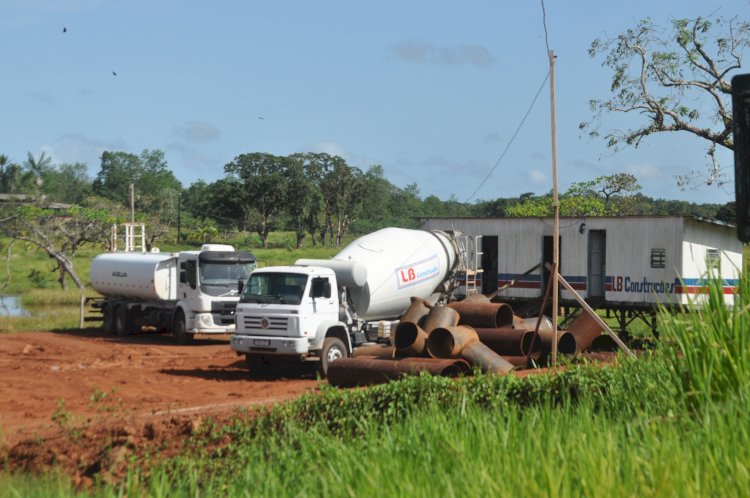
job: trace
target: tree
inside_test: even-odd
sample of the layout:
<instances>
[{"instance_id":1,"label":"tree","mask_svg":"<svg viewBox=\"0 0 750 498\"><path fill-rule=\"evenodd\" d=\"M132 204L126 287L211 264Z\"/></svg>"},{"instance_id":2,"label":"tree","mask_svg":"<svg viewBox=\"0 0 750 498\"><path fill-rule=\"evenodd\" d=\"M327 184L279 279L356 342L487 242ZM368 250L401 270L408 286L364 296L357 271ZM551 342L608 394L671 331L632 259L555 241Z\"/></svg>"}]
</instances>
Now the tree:
<instances>
[{"instance_id":1,"label":"tree","mask_svg":"<svg viewBox=\"0 0 750 498\"><path fill-rule=\"evenodd\" d=\"M565 193L559 197L559 210L561 216L611 216L636 214L637 204L631 201L635 195L641 188L634 176L626 173L620 173L613 175L600 176L591 181L573 183ZM516 217L533 216L553 216L552 195L548 194L544 196L524 196L520 202L506 209L507 215Z\"/></svg>"},{"instance_id":2,"label":"tree","mask_svg":"<svg viewBox=\"0 0 750 498\"><path fill-rule=\"evenodd\" d=\"M101 167L92 184L94 193L120 203L126 206L130 206L129 185L133 183L136 193L136 209L152 215L156 214L162 217L174 218L176 214L176 193L181 191L181 184L169 169L163 152L159 150L145 150L139 155L123 152L103 152L101 158Z\"/></svg>"},{"instance_id":3,"label":"tree","mask_svg":"<svg viewBox=\"0 0 750 498\"><path fill-rule=\"evenodd\" d=\"M243 213L260 237L264 248L268 248L268 237L271 230L275 229L276 218L282 210L283 202L287 189L287 179L285 172L290 159L266 153L251 153L237 156L233 161L225 165L224 170L230 176L229 180L237 183L235 191Z\"/></svg>"},{"instance_id":4,"label":"tree","mask_svg":"<svg viewBox=\"0 0 750 498\"><path fill-rule=\"evenodd\" d=\"M75 204L81 204L92 192L91 181L88 176L86 164L78 163L71 164L63 163L56 167L52 167L43 173L42 192L51 200L59 202Z\"/></svg>"},{"instance_id":5,"label":"tree","mask_svg":"<svg viewBox=\"0 0 750 498\"><path fill-rule=\"evenodd\" d=\"M290 216L294 229L296 238L296 247L300 248L307 232L307 224L310 217L310 209L317 209L311 202L316 194L317 187L310 178L306 175L305 168L305 164L302 157L296 156L292 156L288 158L287 167L285 173L287 178L286 187L287 189L284 197L285 209L286 213Z\"/></svg>"},{"instance_id":6,"label":"tree","mask_svg":"<svg viewBox=\"0 0 750 498\"><path fill-rule=\"evenodd\" d=\"M0 233L12 239L31 243L44 251L57 263L53 270L58 272L58 280L62 289L67 289L66 277L70 276L78 288L83 290L85 286L75 270L73 263L73 255L82 245L92 242L105 242L109 234L111 224L115 221L108 210L74 207L60 210L46 208L43 203L37 201L30 204L20 204L3 208L3 213L0 217L4 222L0 225Z\"/></svg>"},{"instance_id":7,"label":"tree","mask_svg":"<svg viewBox=\"0 0 750 498\"><path fill-rule=\"evenodd\" d=\"M750 23L737 21L736 17L728 20L712 15L695 19L673 19L670 29L664 29L645 19L615 38L594 40L589 50L590 57L604 56L603 66L612 69L611 96L608 100L593 100L589 103L594 116L591 122L581 123L580 127L594 137L598 136L601 120L605 113L626 113L641 116L638 126L624 130L617 129L606 132L605 138L608 146L616 150L623 146L637 147L643 139L654 134L673 132L687 132L708 142L707 154L710 161L706 173L691 173L677 177L678 185L685 186L701 178L708 185L726 183L725 174L715 155L717 145L733 151L730 76L741 67L743 50L750 46Z\"/></svg>"}]
</instances>

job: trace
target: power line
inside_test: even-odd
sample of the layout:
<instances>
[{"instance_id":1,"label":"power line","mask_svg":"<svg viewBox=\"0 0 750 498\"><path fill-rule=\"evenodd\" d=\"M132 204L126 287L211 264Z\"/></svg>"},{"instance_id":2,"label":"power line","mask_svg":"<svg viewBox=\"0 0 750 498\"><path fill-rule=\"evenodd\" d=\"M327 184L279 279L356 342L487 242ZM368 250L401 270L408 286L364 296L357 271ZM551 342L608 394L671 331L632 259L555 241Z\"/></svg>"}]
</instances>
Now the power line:
<instances>
[{"instance_id":1,"label":"power line","mask_svg":"<svg viewBox=\"0 0 750 498\"><path fill-rule=\"evenodd\" d=\"M541 2L542 11L543 17L542 16L545 39L545 43L547 50L547 54L549 54L550 50L550 48L548 38L548 33L546 21L546 11L545 7L544 0L540 0Z\"/></svg>"},{"instance_id":2,"label":"power line","mask_svg":"<svg viewBox=\"0 0 750 498\"><path fill-rule=\"evenodd\" d=\"M528 117L544 87L549 77L549 72L548 72L533 99L529 107L504 150L498 158L494 165L472 194L464 201L467 203L472 200L477 193L484 185L493 173L504 157L520 131L523 125Z\"/></svg>"}]
</instances>

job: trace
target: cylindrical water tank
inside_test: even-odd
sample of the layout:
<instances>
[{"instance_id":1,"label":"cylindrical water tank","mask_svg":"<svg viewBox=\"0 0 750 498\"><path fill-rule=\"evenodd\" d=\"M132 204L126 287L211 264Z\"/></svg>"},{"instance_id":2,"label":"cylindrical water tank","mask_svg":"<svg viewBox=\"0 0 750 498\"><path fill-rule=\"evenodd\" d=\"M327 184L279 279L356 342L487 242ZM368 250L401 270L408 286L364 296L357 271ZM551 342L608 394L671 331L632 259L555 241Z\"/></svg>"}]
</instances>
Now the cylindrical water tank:
<instances>
[{"instance_id":1,"label":"cylindrical water tank","mask_svg":"<svg viewBox=\"0 0 750 498\"><path fill-rule=\"evenodd\" d=\"M412 296L428 298L446 278L457 262L457 254L453 239L445 232L394 228L384 228L355 240L334 257L333 261L359 262L366 268L366 281L364 285L352 286L348 290L358 317L369 320L398 317L408 308Z\"/></svg>"},{"instance_id":2,"label":"cylindrical water tank","mask_svg":"<svg viewBox=\"0 0 750 498\"><path fill-rule=\"evenodd\" d=\"M92 286L97 292L109 297L127 297L148 300L175 300L177 295L177 257L166 253L156 253L117 252L101 254L95 257L90 268L90 277Z\"/></svg>"}]
</instances>

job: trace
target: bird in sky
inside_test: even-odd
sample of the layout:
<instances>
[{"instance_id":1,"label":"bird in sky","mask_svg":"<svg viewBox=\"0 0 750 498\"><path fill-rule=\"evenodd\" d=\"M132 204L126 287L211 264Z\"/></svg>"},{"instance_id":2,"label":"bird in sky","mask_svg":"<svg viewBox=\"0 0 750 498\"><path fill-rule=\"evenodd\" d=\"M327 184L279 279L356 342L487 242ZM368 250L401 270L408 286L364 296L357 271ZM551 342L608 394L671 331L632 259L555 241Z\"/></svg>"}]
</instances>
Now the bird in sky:
<instances>
[{"instance_id":1,"label":"bird in sky","mask_svg":"<svg viewBox=\"0 0 750 498\"><path fill-rule=\"evenodd\" d=\"M65 33L67 32L67 28L65 27L64 26L62 32Z\"/></svg>"},{"instance_id":2,"label":"bird in sky","mask_svg":"<svg viewBox=\"0 0 750 498\"><path fill-rule=\"evenodd\" d=\"M117 76L117 73L114 71L112 71L112 75L115 76Z\"/></svg>"},{"instance_id":3,"label":"bird in sky","mask_svg":"<svg viewBox=\"0 0 750 498\"><path fill-rule=\"evenodd\" d=\"M258 119L263 120L265 119L261 116L258 116Z\"/></svg>"}]
</instances>

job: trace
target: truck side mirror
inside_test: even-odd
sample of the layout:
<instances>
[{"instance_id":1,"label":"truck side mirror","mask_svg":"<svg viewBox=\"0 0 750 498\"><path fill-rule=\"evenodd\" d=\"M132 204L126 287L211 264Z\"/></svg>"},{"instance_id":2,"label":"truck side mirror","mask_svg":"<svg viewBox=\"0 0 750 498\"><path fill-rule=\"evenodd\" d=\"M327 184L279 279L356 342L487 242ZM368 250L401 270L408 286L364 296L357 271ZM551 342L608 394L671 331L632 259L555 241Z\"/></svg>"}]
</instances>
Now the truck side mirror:
<instances>
[{"instance_id":1,"label":"truck side mirror","mask_svg":"<svg viewBox=\"0 0 750 498\"><path fill-rule=\"evenodd\" d=\"M735 173L736 212L737 232L739 240L743 242L750 242L750 74L735 75L731 81L732 92L733 130Z\"/></svg>"},{"instance_id":2,"label":"truck side mirror","mask_svg":"<svg viewBox=\"0 0 750 498\"><path fill-rule=\"evenodd\" d=\"M241 277L240 277L237 282L238 294L242 294L245 284L245 279Z\"/></svg>"},{"instance_id":3,"label":"truck side mirror","mask_svg":"<svg viewBox=\"0 0 750 498\"><path fill-rule=\"evenodd\" d=\"M317 277L312 279L311 293L313 298L331 298L331 286L330 281L326 278Z\"/></svg>"},{"instance_id":4,"label":"truck side mirror","mask_svg":"<svg viewBox=\"0 0 750 498\"><path fill-rule=\"evenodd\" d=\"M187 274L185 270L181 270L179 276L179 282L182 283L187 283ZM183 263L184 264L183 262L181 265L181 267Z\"/></svg>"},{"instance_id":5,"label":"truck side mirror","mask_svg":"<svg viewBox=\"0 0 750 498\"><path fill-rule=\"evenodd\" d=\"M180 263L180 269L182 270L186 270L187 268L187 263L184 261Z\"/></svg>"}]
</instances>

